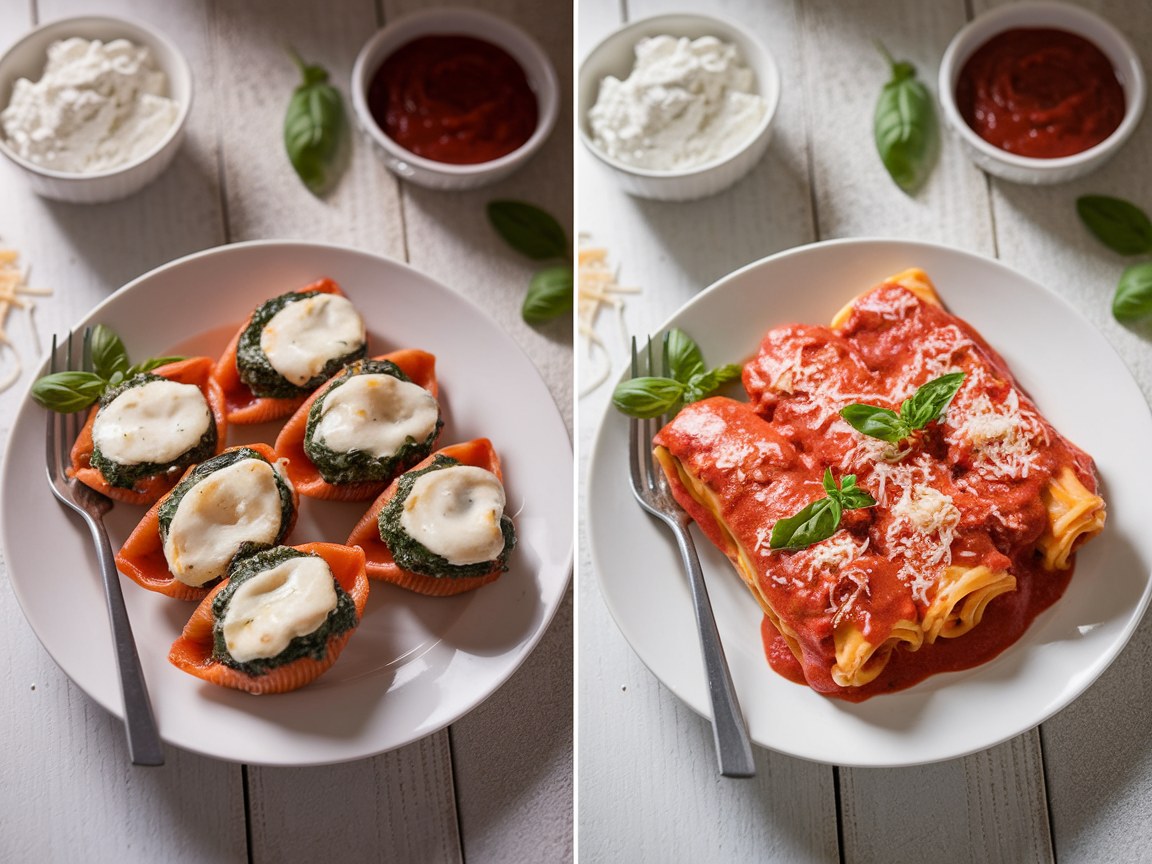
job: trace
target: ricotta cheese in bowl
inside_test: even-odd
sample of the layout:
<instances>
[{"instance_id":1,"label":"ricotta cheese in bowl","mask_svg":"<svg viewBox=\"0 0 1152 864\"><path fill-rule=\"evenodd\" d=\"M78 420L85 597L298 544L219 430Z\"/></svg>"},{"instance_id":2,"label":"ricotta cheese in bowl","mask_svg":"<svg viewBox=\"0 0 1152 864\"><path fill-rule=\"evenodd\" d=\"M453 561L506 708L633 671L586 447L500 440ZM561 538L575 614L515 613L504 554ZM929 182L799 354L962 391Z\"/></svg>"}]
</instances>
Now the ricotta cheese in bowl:
<instances>
[{"instance_id":1,"label":"ricotta cheese in bowl","mask_svg":"<svg viewBox=\"0 0 1152 864\"><path fill-rule=\"evenodd\" d=\"M48 62L39 81L19 78L13 86L11 100L0 116L7 144L19 157L50 170L81 174L109 171L137 161L156 148L179 118L179 103L167 97L168 81L149 49L121 38L106 42L73 37L51 43L47 50Z\"/></svg>"},{"instance_id":2,"label":"ricotta cheese in bowl","mask_svg":"<svg viewBox=\"0 0 1152 864\"><path fill-rule=\"evenodd\" d=\"M635 65L626 80L610 75L601 80L598 98L588 115L594 145L609 157L636 168L659 171L687 171L725 157L739 149L752 137L768 110L768 101L755 93L755 74L744 62L737 47L709 35L694 39L661 35L641 39L635 44Z\"/></svg>"}]
</instances>

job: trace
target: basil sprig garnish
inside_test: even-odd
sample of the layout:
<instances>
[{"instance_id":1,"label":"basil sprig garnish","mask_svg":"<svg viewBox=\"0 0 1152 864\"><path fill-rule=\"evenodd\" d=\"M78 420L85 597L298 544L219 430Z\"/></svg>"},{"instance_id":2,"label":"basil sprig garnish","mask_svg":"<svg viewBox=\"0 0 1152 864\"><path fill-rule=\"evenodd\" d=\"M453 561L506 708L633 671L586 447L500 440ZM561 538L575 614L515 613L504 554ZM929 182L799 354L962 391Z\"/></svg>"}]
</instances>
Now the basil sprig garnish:
<instances>
[{"instance_id":1,"label":"basil sprig garnish","mask_svg":"<svg viewBox=\"0 0 1152 864\"><path fill-rule=\"evenodd\" d=\"M701 400L725 383L740 377L741 367L732 363L708 371L699 347L686 333L677 327L665 332L662 345L662 376L653 375L637 377L621 382L614 391L613 402L617 409L630 416L642 419L653 418L672 411L680 406ZM649 369L653 369L651 338L648 343Z\"/></svg>"},{"instance_id":2,"label":"basil sprig garnish","mask_svg":"<svg viewBox=\"0 0 1152 864\"><path fill-rule=\"evenodd\" d=\"M921 385L914 394L901 404L899 414L889 409L855 402L844 407L839 413L855 429L865 435L892 443L896 443L941 417L963 382L966 373L958 372L947 374Z\"/></svg>"},{"instance_id":3,"label":"basil sprig garnish","mask_svg":"<svg viewBox=\"0 0 1152 864\"><path fill-rule=\"evenodd\" d=\"M569 258L567 236L557 220L543 209L527 203L513 200L493 200L487 206L487 216L492 226L503 240L514 250L534 261ZM527 323L537 324L570 312L573 306L573 267L569 260L538 271L532 278L522 308L522 317Z\"/></svg>"},{"instance_id":4,"label":"basil sprig garnish","mask_svg":"<svg viewBox=\"0 0 1152 864\"><path fill-rule=\"evenodd\" d=\"M289 103L284 122L284 142L290 161L299 177L313 193L320 194L335 176L333 171L344 123L343 105L340 94L328 81L328 73L322 66L306 64L293 49L288 50L300 71L302 80L295 90Z\"/></svg>"},{"instance_id":5,"label":"basil sprig garnish","mask_svg":"<svg viewBox=\"0 0 1152 864\"><path fill-rule=\"evenodd\" d=\"M884 46L877 44L890 66L892 77L883 87L874 113L874 134L877 148L882 162L898 186L909 194L915 193L928 177L933 166L936 148L937 128L932 96L916 76L916 69L911 63L894 61Z\"/></svg>"},{"instance_id":6,"label":"basil sprig garnish","mask_svg":"<svg viewBox=\"0 0 1152 864\"><path fill-rule=\"evenodd\" d=\"M770 549L801 549L831 537L838 530L843 510L859 509L874 506L877 502L869 493L856 487L856 475L844 475L838 488L829 468L825 468L823 480L826 497L812 502L793 516L777 521L772 530L770 538Z\"/></svg>"},{"instance_id":7,"label":"basil sprig garnish","mask_svg":"<svg viewBox=\"0 0 1152 864\"><path fill-rule=\"evenodd\" d=\"M31 397L43 407L61 413L73 413L87 408L99 399L108 388L116 386L140 373L149 372L160 366L184 359L183 357L166 357L154 358L135 365L129 365L129 358L123 342L114 331L102 324L96 324L91 331L91 351L93 371L68 371L55 373L39 378L32 387Z\"/></svg>"},{"instance_id":8,"label":"basil sprig garnish","mask_svg":"<svg viewBox=\"0 0 1152 864\"><path fill-rule=\"evenodd\" d=\"M525 202L510 200L493 200L487 206L487 215L493 227L511 248L535 261L564 257L568 254L568 241L563 229L555 218L540 208Z\"/></svg>"},{"instance_id":9,"label":"basil sprig garnish","mask_svg":"<svg viewBox=\"0 0 1152 864\"><path fill-rule=\"evenodd\" d=\"M1112 250L1124 255L1152 254L1152 220L1137 206L1124 200L1106 196L1082 196L1076 202L1077 212L1084 223L1097 238ZM1152 264L1146 262L1129 266L1122 274L1113 298L1112 311L1117 321L1133 321L1152 314Z\"/></svg>"}]
</instances>

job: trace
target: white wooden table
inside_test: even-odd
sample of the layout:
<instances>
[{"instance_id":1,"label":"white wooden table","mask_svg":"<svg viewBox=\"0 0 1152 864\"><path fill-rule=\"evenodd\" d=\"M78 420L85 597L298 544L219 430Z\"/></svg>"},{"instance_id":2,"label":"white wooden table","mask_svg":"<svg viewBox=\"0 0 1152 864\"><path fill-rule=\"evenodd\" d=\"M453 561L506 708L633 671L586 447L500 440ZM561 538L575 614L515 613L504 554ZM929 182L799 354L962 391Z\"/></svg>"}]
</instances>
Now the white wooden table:
<instances>
[{"instance_id":1,"label":"white wooden table","mask_svg":"<svg viewBox=\"0 0 1152 864\"><path fill-rule=\"evenodd\" d=\"M710 727L656 681L626 644L599 595L583 535L579 571L579 852L585 862L925 862L1152 862L1152 622L1146 619L1120 657L1084 695L1053 719L1007 743L962 759L907 769L850 769L801 761L756 747L757 777L750 781L726 780L717 776ZM578 16L578 59L621 22L692 7L738 20L765 41L780 65L783 88L776 135L762 163L736 187L707 200L677 205L626 197L581 145L577 149L579 227L621 263L620 284L643 286L643 295L626 299L628 331L646 335L705 286L742 265L793 246L831 238L874 236L936 241L1001 260L1067 298L1119 351L1146 393L1152 396L1152 324L1121 326L1110 317L1110 297L1126 261L1103 247L1080 226L1073 200L1085 193L1117 194L1152 210L1152 125L1147 118L1116 160L1089 178L1058 187L1028 188L990 179L968 162L948 135L930 183L913 199L902 193L885 174L873 147L870 118L887 71L872 41L880 37L895 57L911 59L933 92L940 58L953 33L991 4L988 0L712 0L581 0ZM1143 0L1081 0L1125 31L1152 70L1152 5ZM586 476L590 440L611 395L607 385L579 401L581 477ZM619 375L626 359L613 321L605 314L600 325Z\"/></svg>"},{"instance_id":2,"label":"white wooden table","mask_svg":"<svg viewBox=\"0 0 1152 864\"><path fill-rule=\"evenodd\" d=\"M324 861L503 862L572 861L572 667L573 607L571 590L539 646L519 671L483 705L442 732L388 754L341 765L302 769L251 767L222 762L167 747L163 769L130 766L121 723L93 703L61 673L26 624L6 578L0 592L0 859L7 862L320 862ZM196 90L185 142L172 167L153 185L123 202L86 207L37 199L6 163L0 170L0 245L16 247L33 268L32 282L56 291L39 303L35 321L43 339L66 331L91 307L134 277L180 256L229 242L269 238L307 239L350 245L411 263L485 307L526 351L543 373L570 429L572 424L572 337L566 320L533 330L522 322L518 310L533 268L490 231L483 205L496 196L537 202L572 230L572 131L568 99L550 141L523 171L499 185L468 193L438 193L410 186L387 172L357 131L351 163L338 187L322 201L305 191L287 162L282 143L283 113L298 76L283 47L291 43L305 58L328 68L350 111L347 83L357 51L379 26L426 4L413 0L254 0L242 3L201 0L1 0L0 50L36 24L65 16L105 12L141 19L160 28L184 50L192 67ZM540 41L551 56L565 94L571 91L571 12L515 0L477 0L474 4L516 21ZM25 359L25 376L0 397L0 439L6 439L16 407L38 362L23 313L14 310L8 328Z\"/></svg>"}]
</instances>

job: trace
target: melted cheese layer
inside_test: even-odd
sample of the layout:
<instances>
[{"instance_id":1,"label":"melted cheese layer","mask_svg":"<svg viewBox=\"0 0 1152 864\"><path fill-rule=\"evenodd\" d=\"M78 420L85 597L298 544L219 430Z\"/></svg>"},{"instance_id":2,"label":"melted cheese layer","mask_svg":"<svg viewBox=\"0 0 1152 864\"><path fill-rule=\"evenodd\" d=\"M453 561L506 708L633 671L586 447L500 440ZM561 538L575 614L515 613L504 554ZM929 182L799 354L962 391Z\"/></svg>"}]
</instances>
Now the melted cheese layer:
<instances>
[{"instance_id":1,"label":"melted cheese layer","mask_svg":"<svg viewBox=\"0 0 1152 864\"><path fill-rule=\"evenodd\" d=\"M271 658L283 652L293 638L311 633L320 627L337 602L332 571L323 559L309 556L289 559L270 569L254 575L237 588L230 601L223 622L223 632L229 653L239 662Z\"/></svg>"},{"instance_id":2,"label":"melted cheese layer","mask_svg":"<svg viewBox=\"0 0 1152 864\"><path fill-rule=\"evenodd\" d=\"M272 466L262 460L247 458L214 472L191 488L181 500L171 521L164 545L164 553L170 571L177 580L192 586L200 586L213 579L223 576L229 562L245 541L272 545L278 535L282 520L281 501Z\"/></svg>"},{"instance_id":3,"label":"melted cheese layer","mask_svg":"<svg viewBox=\"0 0 1152 864\"><path fill-rule=\"evenodd\" d=\"M493 473L474 466L455 465L423 474L414 483L401 511L400 524L406 533L430 551L445 558L452 565L466 565L495 560L505 548L501 520L506 502L503 486Z\"/></svg>"},{"instance_id":4,"label":"melted cheese layer","mask_svg":"<svg viewBox=\"0 0 1152 864\"><path fill-rule=\"evenodd\" d=\"M126 390L98 412L92 428L93 443L106 458L123 465L170 462L197 445L213 420L211 412L202 392L197 386L165 380L157 380Z\"/></svg>"},{"instance_id":5,"label":"melted cheese layer","mask_svg":"<svg viewBox=\"0 0 1152 864\"><path fill-rule=\"evenodd\" d=\"M319 294L288 304L273 316L261 332L260 347L273 369L294 385L302 386L321 372L329 361L352 353L366 342L365 325L360 315L348 299L337 295Z\"/></svg>"},{"instance_id":6,"label":"melted cheese layer","mask_svg":"<svg viewBox=\"0 0 1152 864\"><path fill-rule=\"evenodd\" d=\"M409 438L423 443L435 429L439 414L437 402L428 392L418 385L400 380L390 375L373 373L353 376L324 396L320 420L314 429L314 440L336 452L364 451L377 458L389 457L397 453Z\"/></svg>"}]
</instances>

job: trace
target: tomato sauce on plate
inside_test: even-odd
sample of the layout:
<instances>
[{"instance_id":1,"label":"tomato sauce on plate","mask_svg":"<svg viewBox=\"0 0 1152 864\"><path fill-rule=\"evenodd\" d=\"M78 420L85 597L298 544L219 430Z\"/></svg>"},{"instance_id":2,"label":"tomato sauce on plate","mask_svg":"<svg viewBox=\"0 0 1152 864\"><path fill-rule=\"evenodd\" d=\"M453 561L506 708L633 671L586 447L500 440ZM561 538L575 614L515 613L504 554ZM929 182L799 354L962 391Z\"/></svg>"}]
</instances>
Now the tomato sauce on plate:
<instances>
[{"instance_id":1,"label":"tomato sauce on plate","mask_svg":"<svg viewBox=\"0 0 1152 864\"><path fill-rule=\"evenodd\" d=\"M977 50L963 66L956 87L956 104L966 123L984 140L1010 153L1031 158L1060 158L1083 152L1106 140L1119 126L1125 114L1125 94L1110 61L1096 45L1077 35L1063 30L1015 28L996 35Z\"/></svg>"},{"instance_id":2,"label":"tomato sauce on plate","mask_svg":"<svg viewBox=\"0 0 1152 864\"><path fill-rule=\"evenodd\" d=\"M388 57L373 76L367 95L369 110L381 129L398 144L418 156L449 164L475 164L491 161L511 153L527 142L537 127L538 104L523 69L510 54L494 44L468 36L436 35L414 39Z\"/></svg>"}]
</instances>

